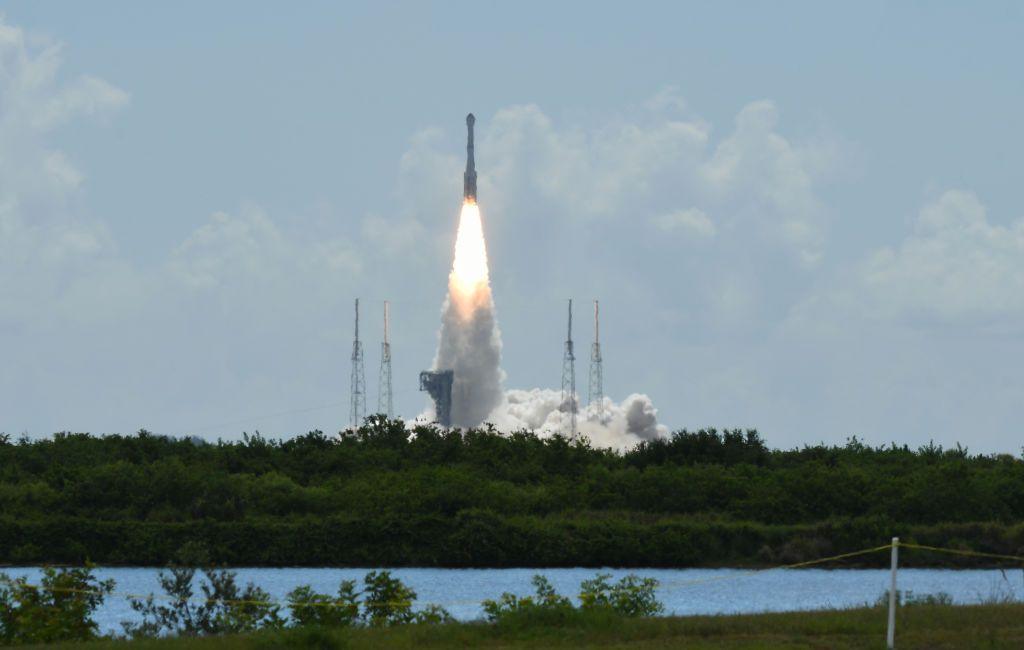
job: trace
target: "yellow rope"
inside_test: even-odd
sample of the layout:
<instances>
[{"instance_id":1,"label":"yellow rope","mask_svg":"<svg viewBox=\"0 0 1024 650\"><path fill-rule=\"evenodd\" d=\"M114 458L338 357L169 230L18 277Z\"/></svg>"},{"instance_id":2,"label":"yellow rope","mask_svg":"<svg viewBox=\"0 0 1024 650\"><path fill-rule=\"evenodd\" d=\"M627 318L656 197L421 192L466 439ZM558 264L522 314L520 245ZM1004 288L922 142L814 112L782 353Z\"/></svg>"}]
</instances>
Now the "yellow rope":
<instances>
[{"instance_id":1,"label":"yellow rope","mask_svg":"<svg viewBox=\"0 0 1024 650\"><path fill-rule=\"evenodd\" d=\"M967 550L956 549L937 547L911 543L903 542L899 542L898 546L902 548L907 548L932 551L963 556L1007 560L1024 562L1024 557L1020 556L998 554Z\"/></svg>"}]
</instances>

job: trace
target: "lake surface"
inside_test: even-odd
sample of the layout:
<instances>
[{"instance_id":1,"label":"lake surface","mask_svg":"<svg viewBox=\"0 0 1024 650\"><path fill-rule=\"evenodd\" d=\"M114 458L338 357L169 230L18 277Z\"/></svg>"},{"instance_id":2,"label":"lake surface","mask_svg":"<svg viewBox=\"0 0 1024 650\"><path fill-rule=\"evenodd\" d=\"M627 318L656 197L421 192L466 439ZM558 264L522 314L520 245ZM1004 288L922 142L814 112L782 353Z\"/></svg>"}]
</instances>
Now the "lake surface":
<instances>
[{"instance_id":1,"label":"lake surface","mask_svg":"<svg viewBox=\"0 0 1024 650\"><path fill-rule=\"evenodd\" d=\"M392 573L418 593L418 606L434 603L444 606L458 620L474 620L482 617L481 601L508 592L524 595L532 593L531 577L538 573L545 575L560 594L576 596L581 581L591 578L598 572L611 573L614 580L631 573L661 581L657 595L669 615L747 613L853 607L875 602L888 587L889 571L864 569L816 569L776 570L758 573L733 569L456 569L398 568ZM1024 598L1024 571L1014 570L900 569L897 588L919 595L945 593L961 604L976 603L996 597ZM371 569L308 568L236 568L240 585L252 581L282 602L290 589L309 583L318 592L335 593L341 580L360 580ZM108 597L96 617L102 632L120 632L122 621L137 620L124 594L148 594L159 590L156 568L98 567L95 576L116 581L115 596ZM26 576L36 584L41 573L37 566L0 569L12 577Z\"/></svg>"}]
</instances>

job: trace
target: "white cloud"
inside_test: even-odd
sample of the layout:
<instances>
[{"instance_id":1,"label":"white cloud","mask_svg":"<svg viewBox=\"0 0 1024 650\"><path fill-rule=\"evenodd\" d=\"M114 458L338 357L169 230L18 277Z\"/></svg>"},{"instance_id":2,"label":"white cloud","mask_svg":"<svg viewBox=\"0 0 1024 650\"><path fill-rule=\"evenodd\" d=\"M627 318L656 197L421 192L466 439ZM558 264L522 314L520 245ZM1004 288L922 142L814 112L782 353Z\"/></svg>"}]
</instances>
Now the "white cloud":
<instances>
[{"instance_id":1,"label":"white cloud","mask_svg":"<svg viewBox=\"0 0 1024 650\"><path fill-rule=\"evenodd\" d=\"M80 115L95 116L107 116L110 111L124 107L129 101L129 94L101 79L89 76L83 76L53 94L34 116L32 122L33 126L40 129L50 129Z\"/></svg>"},{"instance_id":2,"label":"white cloud","mask_svg":"<svg viewBox=\"0 0 1024 650\"><path fill-rule=\"evenodd\" d=\"M817 147L797 147L777 132L778 113L773 101L763 100L751 103L742 109L736 119L735 131L717 146L712 156L701 168L702 178L719 199L731 205L753 225L773 233L796 252L801 263L806 266L813 266L820 262L824 240L824 210L813 189L815 176L827 170Z\"/></svg>"},{"instance_id":3,"label":"white cloud","mask_svg":"<svg viewBox=\"0 0 1024 650\"><path fill-rule=\"evenodd\" d=\"M1024 312L1024 218L1005 226L991 223L988 219L985 207L973 192L951 189L923 207L914 222L912 231L899 245L883 247L871 252L852 268L827 282L795 309L791 319L792 326L837 330L850 327L853 322L887 323L915 327L1019 329Z\"/></svg>"},{"instance_id":4,"label":"white cloud","mask_svg":"<svg viewBox=\"0 0 1024 650\"><path fill-rule=\"evenodd\" d=\"M876 315L929 322L991 324L1024 316L1024 218L1005 226L989 223L984 206L973 193L951 189L921 210L914 227L914 232L897 247L878 250L865 261L860 271L860 281Z\"/></svg>"},{"instance_id":5,"label":"white cloud","mask_svg":"<svg viewBox=\"0 0 1024 650\"><path fill-rule=\"evenodd\" d=\"M73 198L85 178L65 153L51 144L52 129L78 117L104 117L128 102L127 93L94 77L83 77L66 82L60 81L61 46L29 35L0 18L0 325L12 328L43 328L55 323L89 318L89 310L110 309L111 286L118 267L113 239L104 223L83 219L73 207Z\"/></svg>"},{"instance_id":6,"label":"white cloud","mask_svg":"<svg viewBox=\"0 0 1024 650\"><path fill-rule=\"evenodd\" d=\"M691 208L683 210L679 210L657 216L652 220L657 227L666 232L681 232L689 236L701 239L714 237L717 231L715 224L703 211L697 208Z\"/></svg>"}]
</instances>

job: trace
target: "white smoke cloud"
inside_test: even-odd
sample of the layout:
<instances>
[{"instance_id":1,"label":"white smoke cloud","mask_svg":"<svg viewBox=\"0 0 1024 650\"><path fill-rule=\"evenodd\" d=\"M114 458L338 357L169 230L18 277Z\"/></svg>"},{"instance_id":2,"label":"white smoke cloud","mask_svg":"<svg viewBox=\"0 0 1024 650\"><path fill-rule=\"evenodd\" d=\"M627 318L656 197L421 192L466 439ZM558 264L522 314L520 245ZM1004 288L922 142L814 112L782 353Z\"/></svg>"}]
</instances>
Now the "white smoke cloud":
<instances>
[{"instance_id":1,"label":"white smoke cloud","mask_svg":"<svg viewBox=\"0 0 1024 650\"><path fill-rule=\"evenodd\" d=\"M657 422L657 411L647 394L631 394L619 404L605 396L601 405L591 405L580 410L577 422L578 435L588 437L594 446L626 449L640 442L667 435L669 428ZM542 435L565 434L568 430L569 414L560 409L562 403L561 392L553 389L533 389L527 390L513 389L506 392L503 400L486 419L501 431L530 430Z\"/></svg>"},{"instance_id":2,"label":"white smoke cloud","mask_svg":"<svg viewBox=\"0 0 1024 650\"><path fill-rule=\"evenodd\" d=\"M591 405L581 408L577 420L577 434L588 439L594 447L626 450L641 442L667 436L670 429L657 421L657 410L648 395L633 393L618 403L608 397L604 397L601 405ZM543 438L555 435L567 435L569 428L569 414L561 409L562 401L560 390L534 388L530 389L509 389L502 394L498 405L479 422L493 425L500 432L531 431ZM420 424L435 421L432 406L414 420Z\"/></svg>"}]
</instances>

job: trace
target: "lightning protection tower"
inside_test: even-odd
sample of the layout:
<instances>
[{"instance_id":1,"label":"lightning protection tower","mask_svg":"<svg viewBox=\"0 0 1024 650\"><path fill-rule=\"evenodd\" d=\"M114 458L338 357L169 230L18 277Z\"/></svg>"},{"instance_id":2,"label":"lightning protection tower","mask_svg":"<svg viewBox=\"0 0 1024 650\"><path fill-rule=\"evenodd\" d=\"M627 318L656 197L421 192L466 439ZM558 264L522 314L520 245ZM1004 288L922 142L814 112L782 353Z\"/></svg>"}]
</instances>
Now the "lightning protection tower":
<instances>
[{"instance_id":1,"label":"lightning protection tower","mask_svg":"<svg viewBox=\"0 0 1024 650\"><path fill-rule=\"evenodd\" d=\"M591 409L595 410L599 419L603 418L604 401L603 386L603 361L599 336L599 302L594 299L594 341L591 348L588 395L588 403Z\"/></svg>"},{"instance_id":2,"label":"lightning protection tower","mask_svg":"<svg viewBox=\"0 0 1024 650\"><path fill-rule=\"evenodd\" d=\"M562 376L562 392L561 411L570 413L568 434L570 438L574 439L576 435L577 415L578 406L576 397L575 376L575 369L574 364L575 360L572 337L572 299L568 300L568 334L564 350Z\"/></svg>"},{"instance_id":3,"label":"lightning protection tower","mask_svg":"<svg viewBox=\"0 0 1024 650\"><path fill-rule=\"evenodd\" d=\"M358 297L355 301L355 331L351 359L350 400L350 423L353 428L359 427L362 423L366 411L364 357L362 343L359 338L359 301Z\"/></svg>"},{"instance_id":4,"label":"lightning protection tower","mask_svg":"<svg viewBox=\"0 0 1024 650\"><path fill-rule=\"evenodd\" d=\"M392 375L391 352L389 338L390 323L389 312L389 301L384 301L384 336L381 348L381 359L379 376L377 413L385 415L390 420L393 416Z\"/></svg>"}]
</instances>

